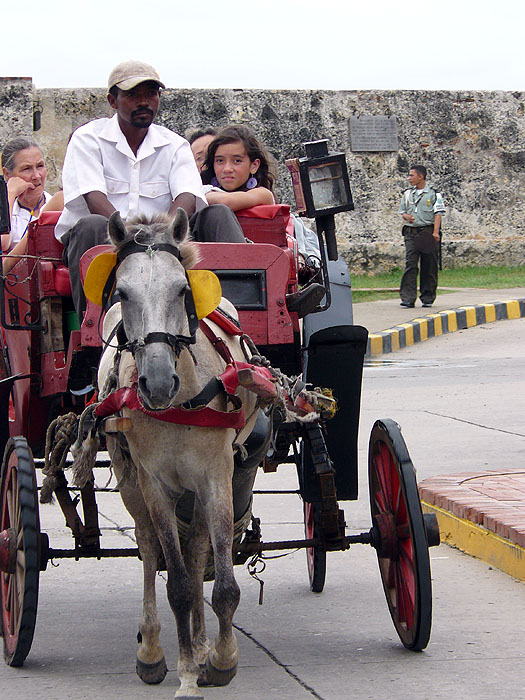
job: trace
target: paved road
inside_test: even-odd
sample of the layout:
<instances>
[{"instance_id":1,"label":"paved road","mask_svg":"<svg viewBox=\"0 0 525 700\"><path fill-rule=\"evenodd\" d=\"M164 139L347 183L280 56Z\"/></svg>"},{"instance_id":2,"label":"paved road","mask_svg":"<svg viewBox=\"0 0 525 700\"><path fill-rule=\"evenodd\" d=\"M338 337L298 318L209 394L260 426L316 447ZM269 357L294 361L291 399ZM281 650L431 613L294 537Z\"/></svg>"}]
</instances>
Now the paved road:
<instances>
[{"instance_id":1,"label":"paved road","mask_svg":"<svg viewBox=\"0 0 525 700\"><path fill-rule=\"evenodd\" d=\"M303 551L269 563L265 572L265 603L258 606L259 586L242 568L236 569L243 596L236 618L241 657L238 675L228 688L206 689L204 697L219 700L251 699L256 700L361 700L385 698L392 700L439 700L454 697L463 700L523 699L523 630L525 626L525 585L443 544L431 551L434 592L434 625L428 650L417 655L402 648L387 612L373 549L356 545L347 553L329 554L327 585L321 596L309 592ZM525 320L496 323L445 336L402 351L383 363L371 362L364 374L360 447L361 472L366 471L366 444L372 423L378 417L393 417L400 423L420 478L448 471L457 472L487 464L522 466L524 456L522 347L525 340ZM1 697L25 700L102 700L172 699L177 688L175 631L160 577L158 589L165 649L170 672L162 686L145 687L134 673L135 638L140 610L141 588L140 562L129 560L63 562L42 574L38 624L32 650L22 670L0 666ZM254 509L264 522L264 539L292 538L301 534L301 507L295 496L259 496ZM132 545L129 519L115 494L99 497L105 547ZM55 548L70 543L57 506L41 507L42 522ZM363 494L357 503L344 504L350 530L369 528L368 502ZM296 488L293 467L282 466L277 475L260 475L258 488ZM366 492L366 475L362 473L361 490ZM106 474L98 474L97 481L103 485ZM210 630L214 629L213 615L209 614Z\"/></svg>"}]
</instances>

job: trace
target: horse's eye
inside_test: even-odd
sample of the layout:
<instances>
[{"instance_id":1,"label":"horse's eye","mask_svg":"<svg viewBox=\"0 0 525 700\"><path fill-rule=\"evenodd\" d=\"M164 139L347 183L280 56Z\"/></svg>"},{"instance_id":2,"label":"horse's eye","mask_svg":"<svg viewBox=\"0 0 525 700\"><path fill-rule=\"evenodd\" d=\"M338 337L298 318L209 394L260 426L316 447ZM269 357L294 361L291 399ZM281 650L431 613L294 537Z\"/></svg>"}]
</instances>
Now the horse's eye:
<instances>
[{"instance_id":1,"label":"horse's eye","mask_svg":"<svg viewBox=\"0 0 525 700\"><path fill-rule=\"evenodd\" d=\"M180 290L179 295L180 297L184 297L185 295L190 289L189 285L186 285Z\"/></svg>"},{"instance_id":2,"label":"horse's eye","mask_svg":"<svg viewBox=\"0 0 525 700\"><path fill-rule=\"evenodd\" d=\"M119 300L122 301L126 301L128 300L128 296L126 292L122 289L121 288L117 288L116 291L116 295L118 295Z\"/></svg>"}]
</instances>

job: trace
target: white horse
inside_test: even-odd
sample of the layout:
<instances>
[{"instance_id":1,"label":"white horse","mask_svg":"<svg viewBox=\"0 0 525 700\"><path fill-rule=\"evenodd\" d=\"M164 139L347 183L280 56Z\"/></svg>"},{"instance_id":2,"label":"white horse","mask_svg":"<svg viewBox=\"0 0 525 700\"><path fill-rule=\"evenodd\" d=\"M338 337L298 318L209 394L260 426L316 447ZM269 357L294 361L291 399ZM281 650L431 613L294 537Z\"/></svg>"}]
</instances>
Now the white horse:
<instances>
[{"instance_id":1,"label":"white horse","mask_svg":"<svg viewBox=\"0 0 525 700\"><path fill-rule=\"evenodd\" d=\"M167 670L159 638L160 625L155 601L155 580L160 561L164 560L167 571L167 596L177 623L179 647L178 674L181 682L175 698L203 698L200 685L226 685L237 672L238 650L231 623L241 595L233 573L232 550L234 527L232 480L234 465L234 444L242 444L255 422L257 396L241 388L237 391L247 422L242 430L224 427L198 427L165 422L139 410L122 409L122 415L131 418L131 426L124 436L108 436L108 448L119 481L122 499L135 521L137 540L143 563L144 579L143 612L138 634L137 673L147 683L161 683ZM173 222L164 217L132 220L125 227L117 212L109 220L109 235L121 260L116 272L116 289L121 301L109 310L104 323L105 338L121 314L127 344L118 364L118 383L120 387L136 383L138 396L147 410L161 411L195 397L226 365L209 340L197 327L188 300L190 289L186 272L198 259L197 247L187 240L187 217L180 208ZM212 645L206 637L202 583L212 541L215 576L211 603L220 627ZM187 492L195 494L193 515L182 554L175 511L178 500ZM99 370L99 387L104 387L113 368L115 348L106 349ZM234 359L245 360L237 340L225 338ZM227 410L225 395L219 393L208 406L221 411ZM215 326L216 334L227 335Z\"/></svg>"}]
</instances>

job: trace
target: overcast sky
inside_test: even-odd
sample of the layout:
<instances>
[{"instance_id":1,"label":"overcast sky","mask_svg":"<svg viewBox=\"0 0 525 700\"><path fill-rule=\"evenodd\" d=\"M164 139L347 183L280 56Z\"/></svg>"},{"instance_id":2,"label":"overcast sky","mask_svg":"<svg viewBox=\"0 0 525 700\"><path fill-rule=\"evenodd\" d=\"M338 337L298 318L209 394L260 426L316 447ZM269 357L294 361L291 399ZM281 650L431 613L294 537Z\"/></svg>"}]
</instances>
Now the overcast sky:
<instances>
[{"instance_id":1,"label":"overcast sky","mask_svg":"<svg viewBox=\"0 0 525 700\"><path fill-rule=\"evenodd\" d=\"M130 57L153 63L167 87L202 88L252 88L525 90L524 69L525 3L521 0L421 0L411 3L398 0L102 0L78 3L62 0L27 1L22 3L3 2L0 17L2 23L0 77L32 77L37 88L60 87L104 87L112 66Z\"/></svg>"}]
</instances>

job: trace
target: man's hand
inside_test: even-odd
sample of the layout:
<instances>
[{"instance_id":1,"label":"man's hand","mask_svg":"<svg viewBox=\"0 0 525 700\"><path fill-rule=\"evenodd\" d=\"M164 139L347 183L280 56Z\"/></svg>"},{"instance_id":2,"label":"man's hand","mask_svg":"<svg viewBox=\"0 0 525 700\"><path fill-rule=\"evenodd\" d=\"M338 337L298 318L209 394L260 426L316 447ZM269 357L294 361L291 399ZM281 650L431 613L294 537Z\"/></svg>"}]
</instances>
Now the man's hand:
<instances>
[{"instance_id":1,"label":"man's hand","mask_svg":"<svg viewBox=\"0 0 525 700\"><path fill-rule=\"evenodd\" d=\"M407 222L412 224L413 223L415 219L413 215L407 213L403 213L402 216L403 220Z\"/></svg>"}]
</instances>

